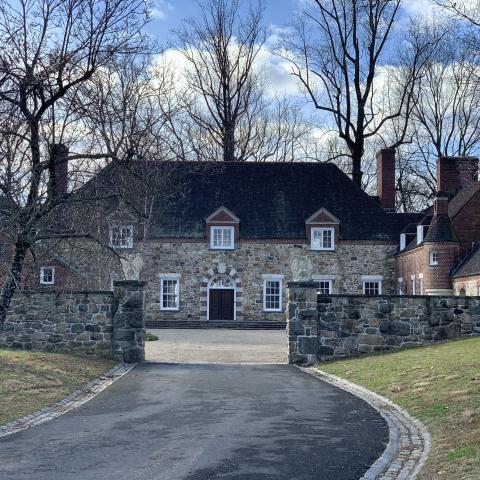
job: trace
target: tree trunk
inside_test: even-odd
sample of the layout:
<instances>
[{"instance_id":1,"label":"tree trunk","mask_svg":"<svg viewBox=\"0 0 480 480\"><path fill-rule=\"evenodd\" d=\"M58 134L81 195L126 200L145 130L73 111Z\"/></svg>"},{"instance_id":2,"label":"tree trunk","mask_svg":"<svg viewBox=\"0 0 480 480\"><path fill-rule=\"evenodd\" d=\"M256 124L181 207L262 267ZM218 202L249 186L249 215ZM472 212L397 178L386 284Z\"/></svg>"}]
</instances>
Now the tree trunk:
<instances>
[{"instance_id":1,"label":"tree trunk","mask_svg":"<svg viewBox=\"0 0 480 480\"><path fill-rule=\"evenodd\" d=\"M362 166L363 148L360 149L355 147L351 149L352 167L352 179L355 184L362 188L362 179L363 177Z\"/></svg>"},{"instance_id":2,"label":"tree trunk","mask_svg":"<svg viewBox=\"0 0 480 480\"><path fill-rule=\"evenodd\" d=\"M26 254L28 250L28 244L21 238L17 238L15 245L15 253L8 274L1 291L0 298L0 326L2 326L6 319L7 312L9 308L14 294L20 281L20 278L24 263Z\"/></svg>"},{"instance_id":3,"label":"tree trunk","mask_svg":"<svg viewBox=\"0 0 480 480\"><path fill-rule=\"evenodd\" d=\"M235 161L235 140L234 125L226 125L224 130L223 147L223 161L228 162Z\"/></svg>"}]
</instances>

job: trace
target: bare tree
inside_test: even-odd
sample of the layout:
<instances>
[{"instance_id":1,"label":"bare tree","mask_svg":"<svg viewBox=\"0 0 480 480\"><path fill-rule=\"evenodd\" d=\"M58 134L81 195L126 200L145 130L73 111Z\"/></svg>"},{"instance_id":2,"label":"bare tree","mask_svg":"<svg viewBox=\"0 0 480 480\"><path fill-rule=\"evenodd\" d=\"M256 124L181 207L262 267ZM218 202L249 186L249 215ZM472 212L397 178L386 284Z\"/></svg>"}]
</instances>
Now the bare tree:
<instances>
[{"instance_id":1,"label":"bare tree","mask_svg":"<svg viewBox=\"0 0 480 480\"><path fill-rule=\"evenodd\" d=\"M423 22L418 25L417 34L429 35L438 40L437 44L429 59L424 65L422 75L417 84L417 95L410 119L411 143L404 150L402 172L398 185L401 195L403 208L414 204L424 206L436 193L436 159L441 156L477 156L480 152L480 70L478 53L463 41L463 32L451 25L445 24L429 26ZM438 30L443 31L440 37Z\"/></svg>"},{"instance_id":2,"label":"bare tree","mask_svg":"<svg viewBox=\"0 0 480 480\"><path fill-rule=\"evenodd\" d=\"M70 96L83 84L90 81L102 67L108 68L109 62L116 56L129 55L143 48L144 37L140 34L144 19L144 6L142 0L57 0L53 1L23 0L12 2L0 0L0 127L5 139L17 148L6 152L10 157L10 164L3 173L1 189L8 207L2 209L3 221L8 226L2 232L13 246L12 259L0 293L0 324L4 322L11 299L20 281L26 257L42 236L40 226L48 227L54 211L62 208L72 196L60 187L59 173L64 171L59 164L75 160L64 155L59 163L59 130L62 136L68 129L70 114ZM87 152L81 155L85 159L106 158L106 154ZM80 181L86 176L81 171L76 178Z\"/></svg>"},{"instance_id":3,"label":"bare tree","mask_svg":"<svg viewBox=\"0 0 480 480\"><path fill-rule=\"evenodd\" d=\"M386 147L395 148L403 142L406 134L409 115L414 98L414 85L431 45L411 45L407 58L402 59L404 63L396 66L406 68L409 74L398 85L395 70L382 67L387 55L392 57L388 45L393 36L393 28L399 13L401 0L315 0L309 3L294 25L294 33L285 37L283 53L292 63L292 72L300 81L309 99L325 121L332 120L335 129L345 145L351 161L351 173L355 183L362 187L362 163L367 141L393 126L398 135ZM385 89L389 94L395 89L394 102L385 98Z\"/></svg>"},{"instance_id":4,"label":"bare tree","mask_svg":"<svg viewBox=\"0 0 480 480\"><path fill-rule=\"evenodd\" d=\"M260 2L254 6L250 5L244 15L239 0L212 0L199 3L201 10L200 18L187 20L183 28L177 31L178 46L189 65L186 75L189 89L195 97L185 104L191 118L201 132L220 148L223 161L244 160L244 150L254 132L255 120L263 109L261 82L259 75L254 71L254 62L265 40L265 34L261 23L263 8ZM239 133L240 128L243 134L241 139Z\"/></svg>"}]
</instances>

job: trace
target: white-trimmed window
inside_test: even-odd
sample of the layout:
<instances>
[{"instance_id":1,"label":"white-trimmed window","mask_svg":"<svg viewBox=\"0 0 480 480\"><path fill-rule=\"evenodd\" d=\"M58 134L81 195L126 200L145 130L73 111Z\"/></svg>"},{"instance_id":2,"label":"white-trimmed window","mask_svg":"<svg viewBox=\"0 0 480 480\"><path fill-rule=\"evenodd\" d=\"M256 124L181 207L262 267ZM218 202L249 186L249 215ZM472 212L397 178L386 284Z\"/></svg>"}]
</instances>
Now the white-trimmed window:
<instances>
[{"instance_id":1,"label":"white-trimmed window","mask_svg":"<svg viewBox=\"0 0 480 480\"><path fill-rule=\"evenodd\" d=\"M314 274L311 279L317 283L317 290L318 294L323 295L329 295L333 293L333 285L334 275L321 275Z\"/></svg>"},{"instance_id":2,"label":"white-trimmed window","mask_svg":"<svg viewBox=\"0 0 480 480\"><path fill-rule=\"evenodd\" d=\"M421 244L423 242L424 236L424 226L422 225L418 225L417 228L417 244Z\"/></svg>"},{"instance_id":3,"label":"white-trimmed window","mask_svg":"<svg viewBox=\"0 0 480 480\"><path fill-rule=\"evenodd\" d=\"M335 250L335 228L311 227L311 250Z\"/></svg>"},{"instance_id":4,"label":"white-trimmed window","mask_svg":"<svg viewBox=\"0 0 480 480\"><path fill-rule=\"evenodd\" d=\"M405 286L404 282L403 277L400 277L399 279L398 277L397 290L398 295L405 295Z\"/></svg>"},{"instance_id":5,"label":"white-trimmed window","mask_svg":"<svg viewBox=\"0 0 480 480\"><path fill-rule=\"evenodd\" d=\"M423 273L421 273L418 275L419 279L419 295L424 295L424 282Z\"/></svg>"},{"instance_id":6,"label":"white-trimmed window","mask_svg":"<svg viewBox=\"0 0 480 480\"><path fill-rule=\"evenodd\" d=\"M114 248L133 248L133 229L132 225L112 225L109 232L110 234L110 246Z\"/></svg>"},{"instance_id":7,"label":"white-trimmed window","mask_svg":"<svg viewBox=\"0 0 480 480\"><path fill-rule=\"evenodd\" d=\"M318 283L318 293L321 295L330 295L332 292L332 280L319 280Z\"/></svg>"},{"instance_id":8,"label":"white-trimmed window","mask_svg":"<svg viewBox=\"0 0 480 480\"><path fill-rule=\"evenodd\" d=\"M263 279L263 310L266 312L278 312L282 311L282 286L284 275L269 275L265 274L267 275L262 275Z\"/></svg>"},{"instance_id":9,"label":"white-trimmed window","mask_svg":"<svg viewBox=\"0 0 480 480\"><path fill-rule=\"evenodd\" d=\"M404 233L400 234L400 249L401 251L405 249L406 247L406 235L407 234Z\"/></svg>"},{"instance_id":10,"label":"white-trimmed window","mask_svg":"<svg viewBox=\"0 0 480 480\"><path fill-rule=\"evenodd\" d=\"M439 255L437 251L430 251L429 256L429 264L430 266L434 266L438 265L439 257Z\"/></svg>"},{"instance_id":11,"label":"white-trimmed window","mask_svg":"<svg viewBox=\"0 0 480 480\"><path fill-rule=\"evenodd\" d=\"M234 249L234 226L211 226L210 229L210 249Z\"/></svg>"},{"instance_id":12,"label":"white-trimmed window","mask_svg":"<svg viewBox=\"0 0 480 480\"><path fill-rule=\"evenodd\" d=\"M40 268L40 284L45 285L53 285L55 282L55 268L50 266L45 266Z\"/></svg>"},{"instance_id":13,"label":"white-trimmed window","mask_svg":"<svg viewBox=\"0 0 480 480\"><path fill-rule=\"evenodd\" d=\"M412 294L412 295L416 295L416 279L415 275L412 275L411 278Z\"/></svg>"},{"instance_id":14,"label":"white-trimmed window","mask_svg":"<svg viewBox=\"0 0 480 480\"><path fill-rule=\"evenodd\" d=\"M362 277L363 289L363 294L367 296L374 296L382 294L382 288L383 276L373 275L366 275Z\"/></svg>"},{"instance_id":15,"label":"white-trimmed window","mask_svg":"<svg viewBox=\"0 0 480 480\"><path fill-rule=\"evenodd\" d=\"M174 311L179 310L179 285L180 275L172 273L173 274L160 274L160 309L166 311Z\"/></svg>"}]
</instances>

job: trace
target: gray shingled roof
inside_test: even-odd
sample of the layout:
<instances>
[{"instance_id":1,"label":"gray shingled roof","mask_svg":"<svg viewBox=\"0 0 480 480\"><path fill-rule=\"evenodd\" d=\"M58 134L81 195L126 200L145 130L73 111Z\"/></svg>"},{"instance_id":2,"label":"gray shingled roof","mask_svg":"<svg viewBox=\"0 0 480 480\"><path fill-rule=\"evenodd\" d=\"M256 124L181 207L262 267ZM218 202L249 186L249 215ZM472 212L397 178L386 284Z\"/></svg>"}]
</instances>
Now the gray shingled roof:
<instances>
[{"instance_id":1,"label":"gray shingled roof","mask_svg":"<svg viewBox=\"0 0 480 480\"><path fill-rule=\"evenodd\" d=\"M474 275L480 275L480 240L474 247L461 261L452 271L451 275L453 279L454 278L464 277Z\"/></svg>"},{"instance_id":2,"label":"gray shingled roof","mask_svg":"<svg viewBox=\"0 0 480 480\"><path fill-rule=\"evenodd\" d=\"M180 162L177 168L184 171L182 193L177 200L165 207L160 196L154 209L149 230L149 238L205 238L205 218L223 205L240 218L240 237L247 239L301 239L305 237L305 220L323 206L340 220L340 238L346 240L398 240L398 235L405 225L414 219L415 215L386 213L377 202L358 187L335 165L328 163L255 163L251 162L207 163L203 166L197 162ZM159 162L151 168L161 169L164 162Z\"/></svg>"}]
</instances>

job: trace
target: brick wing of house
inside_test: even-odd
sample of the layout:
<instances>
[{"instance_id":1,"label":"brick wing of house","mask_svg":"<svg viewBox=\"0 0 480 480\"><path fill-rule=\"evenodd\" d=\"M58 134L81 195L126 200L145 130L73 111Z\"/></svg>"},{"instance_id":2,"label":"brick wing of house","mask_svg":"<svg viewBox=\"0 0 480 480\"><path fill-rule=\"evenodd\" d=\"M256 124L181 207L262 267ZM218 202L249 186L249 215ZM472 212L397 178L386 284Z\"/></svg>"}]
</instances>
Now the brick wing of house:
<instances>
[{"instance_id":1,"label":"brick wing of house","mask_svg":"<svg viewBox=\"0 0 480 480\"><path fill-rule=\"evenodd\" d=\"M432 207L426 210L420 221L407 225L400 235L400 247L395 257L398 293L412 295L480 295L480 255L479 250L480 230L480 184L478 180L478 159L469 157L440 157L437 161L437 193Z\"/></svg>"}]
</instances>

